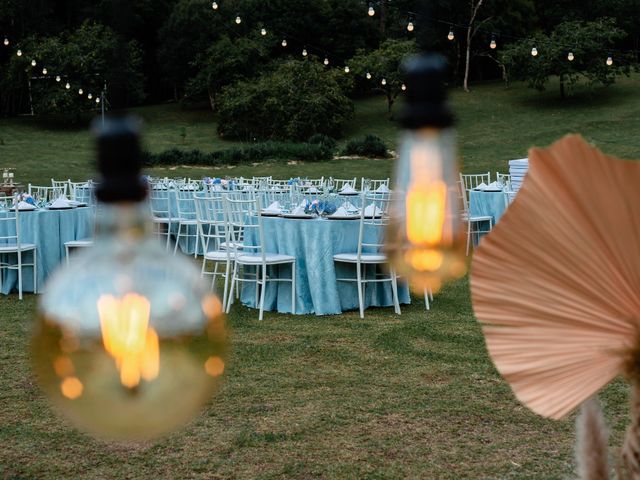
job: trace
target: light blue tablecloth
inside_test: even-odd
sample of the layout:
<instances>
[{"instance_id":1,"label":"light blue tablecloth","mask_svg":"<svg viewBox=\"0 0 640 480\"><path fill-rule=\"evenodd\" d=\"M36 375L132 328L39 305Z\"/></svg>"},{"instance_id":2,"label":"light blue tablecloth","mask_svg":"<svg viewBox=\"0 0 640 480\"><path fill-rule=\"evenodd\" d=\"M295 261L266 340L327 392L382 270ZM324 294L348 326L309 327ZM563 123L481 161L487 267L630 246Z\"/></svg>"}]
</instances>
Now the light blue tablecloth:
<instances>
[{"instance_id":1,"label":"light blue tablecloth","mask_svg":"<svg viewBox=\"0 0 640 480\"><path fill-rule=\"evenodd\" d=\"M65 258L64 242L84 239L93 237L94 227L94 207L85 207L67 210L48 210L44 209L20 213L20 226L21 242L35 244L37 248L37 287L40 292L46 279ZM17 287L17 270L3 270L2 293L7 294ZM23 270L23 292L33 292L33 283L32 268L26 266ZM1 235L15 234L15 227L10 232L8 223L3 221L0 231ZM28 252L23 257L23 262L32 263L34 253ZM15 263L15 255L5 255L3 260Z\"/></svg>"},{"instance_id":2,"label":"light blue tablecloth","mask_svg":"<svg viewBox=\"0 0 640 480\"><path fill-rule=\"evenodd\" d=\"M497 223L507 207L505 195L503 192L485 192L470 190L470 212L471 216L491 216L493 219L493 226Z\"/></svg>"},{"instance_id":3,"label":"light blue tablecloth","mask_svg":"<svg viewBox=\"0 0 640 480\"><path fill-rule=\"evenodd\" d=\"M296 314L305 314L314 313L318 315L337 314L358 308L358 298L356 282L337 282L336 278L355 278L356 273L355 266L341 263L334 263L333 255L340 253L353 253L357 251L359 225L358 220L301 220L278 218L263 218L264 234L267 252L295 256L297 260ZM269 282L265 298L265 310L291 313L291 285L285 282ZM379 306L388 307L393 305L391 283L367 284L365 296L365 307ZM255 307L255 285L250 283L244 283L241 299L246 306ZM403 282L398 282L399 302L405 304L410 303L409 287ZM380 233L379 227L367 227L365 241L373 241ZM246 245L255 245L257 232L253 228L244 240ZM280 266L281 277L290 278L290 266ZM374 266L369 266L367 272L373 273Z\"/></svg>"}]
</instances>

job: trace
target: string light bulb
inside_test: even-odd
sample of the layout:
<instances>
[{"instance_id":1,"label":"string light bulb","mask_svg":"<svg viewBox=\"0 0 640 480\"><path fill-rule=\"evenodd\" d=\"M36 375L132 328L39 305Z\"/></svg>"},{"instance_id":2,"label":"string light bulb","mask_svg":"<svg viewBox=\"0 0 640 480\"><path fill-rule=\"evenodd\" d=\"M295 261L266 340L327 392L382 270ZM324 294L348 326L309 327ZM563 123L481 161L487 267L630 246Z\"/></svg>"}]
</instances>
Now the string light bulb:
<instances>
[{"instance_id":1,"label":"string light bulb","mask_svg":"<svg viewBox=\"0 0 640 480\"><path fill-rule=\"evenodd\" d=\"M303 57L307 57L308 53L306 49L307 48L303 48L303 49L302 53Z\"/></svg>"},{"instance_id":2,"label":"string light bulb","mask_svg":"<svg viewBox=\"0 0 640 480\"><path fill-rule=\"evenodd\" d=\"M100 97L96 97L95 101L97 105L98 104L99 104L101 100L100 101Z\"/></svg>"},{"instance_id":3,"label":"string light bulb","mask_svg":"<svg viewBox=\"0 0 640 480\"><path fill-rule=\"evenodd\" d=\"M282 47L287 47L287 40L285 39L283 39L281 43Z\"/></svg>"},{"instance_id":4,"label":"string light bulb","mask_svg":"<svg viewBox=\"0 0 640 480\"><path fill-rule=\"evenodd\" d=\"M531 55L534 57L536 57L538 55L538 51L536 47L533 47L531 51Z\"/></svg>"},{"instance_id":5,"label":"string light bulb","mask_svg":"<svg viewBox=\"0 0 640 480\"><path fill-rule=\"evenodd\" d=\"M492 36L492 38L490 42L490 48L492 49L496 49L497 47L497 45L496 41L495 36Z\"/></svg>"},{"instance_id":6,"label":"string light bulb","mask_svg":"<svg viewBox=\"0 0 640 480\"><path fill-rule=\"evenodd\" d=\"M369 3L368 14L371 18L372 17L375 15L375 11L372 3Z\"/></svg>"},{"instance_id":7,"label":"string light bulb","mask_svg":"<svg viewBox=\"0 0 640 480\"><path fill-rule=\"evenodd\" d=\"M22 56L22 52L19 48L16 53L18 57L21 57Z\"/></svg>"},{"instance_id":8,"label":"string light bulb","mask_svg":"<svg viewBox=\"0 0 640 480\"><path fill-rule=\"evenodd\" d=\"M372 76L370 72L368 72L366 73L366 77L369 81L372 77Z\"/></svg>"},{"instance_id":9,"label":"string light bulb","mask_svg":"<svg viewBox=\"0 0 640 480\"><path fill-rule=\"evenodd\" d=\"M453 29L454 28L451 28L447 36L447 38L449 41L453 41L455 39L455 35Z\"/></svg>"},{"instance_id":10,"label":"string light bulb","mask_svg":"<svg viewBox=\"0 0 640 480\"><path fill-rule=\"evenodd\" d=\"M412 21L409 21L406 28L409 32L413 32L414 30L414 25Z\"/></svg>"},{"instance_id":11,"label":"string light bulb","mask_svg":"<svg viewBox=\"0 0 640 480\"><path fill-rule=\"evenodd\" d=\"M267 30L264 28L261 29L261 34L262 36L266 36L267 34Z\"/></svg>"},{"instance_id":12,"label":"string light bulb","mask_svg":"<svg viewBox=\"0 0 640 480\"><path fill-rule=\"evenodd\" d=\"M47 75L48 71L46 67L45 66L42 70L42 74L45 75Z\"/></svg>"},{"instance_id":13,"label":"string light bulb","mask_svg":"<svg viewBox=\"0 0 640 480\"><path fill-rule=\"evenodd\" d=\"M217 10L218 8L218 4L215 0L212 4L212 8L213 10Z\"/></svg>"},{"instance_id":14,"label":"string light bulb","mask_svg":"<svg viewBox=\"0 0 640 480\"><path fill-rule=\"evenodd\" d=\"M9 44L10 43L8 38L6 36L4 39L4 42L3 42L5 46L8 46Z\"/></svg>"},{"instance_id":15,"label":"string light bulb","mask_svg":"<svg viewBox=\"0 0 640 480\"><path fill-rule=\"evenodd\" d=\"M466 229L460 220L456 189L459 176L457 167L453 115L446 103L445 77L446 71L446 61L441 55L424 55L405 62L406 80L413 93L407 100L406 109L403 121L406 131L401 144L394 179L394 194L389 211L389 222L385 231L385 247L392 268L399 274L405 277L413 290L422 294L429 286L436 292L445 281L463 276L466 271Z\"/></svg>"},{"instance_id":16,"label":"string light bulb","mask_svg":"<svg viewBox=\"0 0 640 480\"><path fill-rule=\"evenodd\" d=\"M328 57L325 57L324 62L323 62L325 66L329 65L330 62L329 61Z\"/></svg>"},{"instance_id":17,"label":"string light bulb","mask_svg":"<svg viewBox=\"0 0 640 480\"><path fill-rule=\"evenodd\" d=\"M347 73L351 72L350 71L350 68L347 66L344 67L344 72Z\"/></svg>"},{"instance_id":18,"label":"string light bulb","mask_svg":"<svg viewBox=\"0 0 640 480\"><path fill-rule=\"evenodd\" d=\"M404 91L408 90L407 89L406 85L403 83L401 86L401 90Z\"/></svg>"},{"instance_id":19,"label":"string light bulb","mask_svg":"<svg viewBox=\"0 0 640 480\"><path fill-rule=\"evenodd\" d=\"M238 14L235 19L235 23L239 25L240 23L241 25L242 20L240 16Z\"/></svg>"},{"instance_id":20,"label":"string light bulb","mask_svg":"<svg viewBox=\"0 0 640 480\"><path fill-rule=\"evenodd\" d=\"M87 96L87 97L90 101L93 97L93 96L90 92Z\"/></svg>"},{"instance_id":21,"label":"string light bulb","mask_svg":"<svg viewBox=\"0 0 640 480\"><path fill-rule=\"evenodd\" d=\"M573 52L569 52L567 56L568 61L573 61L575 57L574 56Z\"/></svg>"},{"instance_id":22,"label":"string light bulb","mask_svg":"<svg viewBox=\"0 0 640 480\"><path fill-rule=\"evenodd\" d=\"M60 82L61 80L61 78L58 74L55 78L56 82Z\"/></svg>"},{"instance_id":23,"label":"string light bulb","mask_svg":"<svg viewBox=\"0 0 640 480\"><path fill-rule=\"evenodd\" d=\"M67 82L65 86L65 89L69 90L71 88L70 83Z\"/></svg>"},{"instance_id":24,"label":"string light bulb","mask_svg":"<svg viewBox=\"0 0 640 480\"><path fill-rule=\"evenodd\" d=\"M614 63L613 62L612 56L608 56L606 61L606 65L609 66L610 66Z\"/></svg>"},{"instance_id":25,"label":"string light bulb","mask_svg":"<svg viewBox=\"0 0 640 480\"><path fill-rule=\"evenodd\" d=\"M384 77L381 81L381 84L384 86L388 85L387 84L386 78L385 80Z\"/></svg>"},{"instance_id":26,"label":"string light bulb","mask_svg":"<svg viewBox=\"0 0 640 480\"><path fill-rule=\"evenodd\" d=\"M83 95L84 93L83 89L81 87L78 91L79 96L80 95Z\"/></svg>"},{"instance_id":27,"label":"string light bulb","mask_svg":"<svg viewBox=\"0 0 640 480\"><path fill-rule=\"evenodd\" d=\"M147 195L145 183L141 181L141 141L137 133L138 120L105 118L103 127L100 121L93 123L94 130L98 130L98 167L102 177L95 190L99 206L96 213L96 240L93 247L77 254L68 266L60 268L51 276L39 301L37 322L34 327L31 348L34 369L38 383L57 408L79 427L103 439L126 440L147 440L168 434L194 417L217 389L225 369L226 329L221 300L211 293L191 261L168 253L152 232L150 213L145 201Z\"/></svg>"},{"instance_id":28,"label":"string light bulb","mask_svg":"<svg viewBox=\"0 0 640 480\"><path fill-rule=\"evenodd\" d=\"M37 64L37 63L35 59L34 58L31 62L31 64L34 68Z\"/></svg>"}]
</instances>

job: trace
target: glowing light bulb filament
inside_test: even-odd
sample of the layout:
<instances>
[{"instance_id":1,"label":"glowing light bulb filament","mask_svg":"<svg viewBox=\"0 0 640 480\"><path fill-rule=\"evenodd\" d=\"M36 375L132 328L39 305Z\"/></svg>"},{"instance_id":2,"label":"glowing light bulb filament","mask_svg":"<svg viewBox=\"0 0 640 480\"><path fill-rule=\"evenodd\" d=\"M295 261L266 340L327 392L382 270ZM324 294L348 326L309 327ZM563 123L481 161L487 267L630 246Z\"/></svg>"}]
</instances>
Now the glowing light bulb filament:
<instances>
[{"instance_id":1,"label":"glowing light bulb filament","mask_svg":"<svg viewBox=\"0 0 640 480\"><path fill-rule=\"evenodd\" d=\"M130 293L119 299L111 295L102 295L97 303L104 349L115 361L122 385L131 388L136 387L140 382L141 378L148 381L155 379L159 373L159 340L156 331L149 327L150 303L148 299L136 293Z\"/></svg>"}]
</instances>

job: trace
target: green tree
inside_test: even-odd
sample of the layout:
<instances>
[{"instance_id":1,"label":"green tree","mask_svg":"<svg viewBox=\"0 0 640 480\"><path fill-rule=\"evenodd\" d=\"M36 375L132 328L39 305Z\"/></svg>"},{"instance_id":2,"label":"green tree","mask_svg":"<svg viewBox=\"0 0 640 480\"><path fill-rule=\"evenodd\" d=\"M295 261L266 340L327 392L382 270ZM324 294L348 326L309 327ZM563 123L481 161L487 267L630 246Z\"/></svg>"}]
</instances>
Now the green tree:
<instances>
[{"instance_id":1,"label":"green tree","mask_svg":"<svg viewBox=\"0 0 640 480\"><path fill-rule=\"evenodd\" d=\"M249 140L266 139L305 140L315 134L320 133L335 137L340 136L343 125L353 115L353 104L344 94L340 86L334 77L335 73L327 70L318 62L308 60L302 61L291 60L281 64L271 72L251 81L240 81L223 89L218 104L219 123L218 129L220 134L225 137Z\"/></svg>"},{"instance_id":2,"label":"green tree","mask_svg":"<svg viewBox=\"0 0 640 480\"><path fill-rule=\"evenodd\" d=\"M616 76L630 73L629 58L622 56L613 59L613 65L608 65L606 61L614 44L626 36L625 32L615 26L615 19L604 18L593 22L570 21L559 24L550 35L539 33L528 39L517 42L507 46L500 56L507 67L511 78L528 82L530 87L543 91L550 77L555 76L559 77L560 95L563 99L566 94L566 86L575 84L581 79L585 79L589 85L600 84L606 86L615 82ZM535 47L538 52L538 56L532 56L531 51ZM568 59L571 52L573 60Z\"/></svg>"},{"instance_id":3,"label":"green tree","mask_svg":"<svg viewBox=\"0 0 640 480\"><path fill-rule=\"evenodd\" d=\"M369 52L361 51L349 61L349 67L358 78L364 89L382 92L386 96L389 114L397 98L402 93L403 77L401 67L403 60L413 54L417 53L418 49L414 40L398 40L388 39L383 42L378 49ZM369 79L367 74L372 75Z\"/></svg>"},{"instance_id":4,"label":"green tree","mask_svg":"<svg viewBox=\"0 0 640 480\"><path fill-rule=\"evenodd\" d=\"M44 38L31 37L21 42L19 46L25 53L20 57L15 55L11 57L7 70L0 83L1 91L6 87L11 94L21 95L25 85L30 85L29 92L34 113L55 113L78 114L82 111L96 107L95 98L90 100L86 97L90 92L94 98L99 95L105 82L108 86L112 102L117 106L124 106L141 101L144 95L142 74L140 73L142 53L135 41L125 41L106 26L92 23L85 23L72 33ZM30 64L33 60L37 61L35 67ZM83 89L83 95L78 94L79 88ZM71 88L66 88L68 82Z\"/></svg>"},{"instance_id":5,"label":"green tree","mask_svg":"<svg viewBox=\"0 0 640 480\"><path fill-rule=\"evenodd\" d=\"M190 98L197 98L207 96L212 109L216 110L216 98L221 88L242 79L254 77L260 72L269 57L265 42L262 38L250 37L243 37L233 40L228 35L224 35L204 52L196 57L195 64L196 75L186 84L186 96Z\"/></svg>"}]
</instances>

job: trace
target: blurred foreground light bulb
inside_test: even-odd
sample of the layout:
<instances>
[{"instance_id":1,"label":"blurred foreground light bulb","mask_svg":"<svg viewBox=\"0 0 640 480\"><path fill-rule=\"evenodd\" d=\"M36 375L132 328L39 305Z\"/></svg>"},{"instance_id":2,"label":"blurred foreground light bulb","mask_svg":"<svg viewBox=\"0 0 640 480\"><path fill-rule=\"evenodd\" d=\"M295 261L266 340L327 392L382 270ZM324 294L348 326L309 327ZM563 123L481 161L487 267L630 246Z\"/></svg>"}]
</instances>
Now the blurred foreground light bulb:
<instances>
[{"instance_id":1,"label":"blurred foreground light bulb","mask_svg":"<svg viewBox=\"0 0 640 480\"><path fill-rule=\"evenodd\" d=\"M463 276L466 271L465 242L465 230L460 220L457 187L459 176L456 160L455 137L453 127L453 116L446 102L444 79L446 67L443 57L436 55L424 55L408 60L405 65L407 90L407 102L402 117L403 124L407 130L401 143L399 159L396 166L389 225L386 232L385 241L390 261L397 273L406 277L416 292L423 292L427 286L437 291L445 281Z\"/></svg>"},{"instance_id":2,"label":"blurred foreground light bulb","mask_svg":"<svg viewBox=\"0 0 640 480\"><path fill-rule=\"evenodd\" d=\"M95 192L98 200L95 245L75 255L69 266L60 269L53 274L39 303L38 317L32 341L33 364L40 386L58 409L78 426L101 438L124 440L148 439L164 435L186 423L195 416L216 390L225 368L226 335L221 303L202 282L198 270L192 262L182 257L168 254L164 245L153 236L148 207L145 203L147 185L140 175L141 155L136 122L130 119L108 118L98 137L99 167L102 177Z\"/></svg>"},{"instance_id":3,"label":"blurred foreground light bulb","mask_svg":"<svg viewBox=\"0 0 640 480\"><path fill-rule=\"evenodd\" d=\"M573 61L574 59L575 58L573 53L571 52L569 52L567 56L567 58L569 61Z\"/></svg>"},{"instance_id":4,"label":"blurred foreground light bulb","mask_svg":"<svg viewBox=\"0 0 640 480\"><path fill-rule=\"evenodd\" d=\"M608 56L608 57L606 61L606 65L611 66L613 64L613 60L611 56Z\"/></svg>"}]
</instances>

